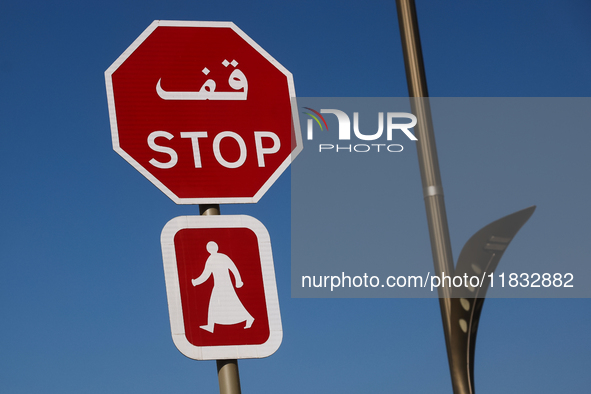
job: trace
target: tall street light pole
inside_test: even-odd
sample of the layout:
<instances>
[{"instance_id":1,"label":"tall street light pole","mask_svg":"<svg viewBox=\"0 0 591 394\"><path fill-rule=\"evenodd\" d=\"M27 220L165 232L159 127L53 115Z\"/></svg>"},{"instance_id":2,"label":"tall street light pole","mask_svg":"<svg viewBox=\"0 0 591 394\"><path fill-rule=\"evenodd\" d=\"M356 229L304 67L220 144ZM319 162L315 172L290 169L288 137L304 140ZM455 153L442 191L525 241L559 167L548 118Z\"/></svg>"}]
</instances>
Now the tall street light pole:
<instances>
[{"instance_id":1,"label":"tall street light pole","mask_svg":"<svg viewBox=\"0 0 591 394\"><path fill-rule=\"evenodd\" d=\"M434 135L415 5L414 0L396 0L408 86L412 112L417 116L417 124L414 129L417 136L417 149L435 272L437 276L463 276L485 273L493 274L505 250L520 229L534 212L535 206L521 210L489 224L472 236L463 248L458 260L457 268L454 268L450 239ZM491 281L483 276L483 283L477 289L473 288L462 289L440 286L438 291L452 385L454 394L474 394L474 357L476 336L480 317L487 290Z\"/></svg>"},{"instance_id":2,"label":"tall street light pole","mask_svg":"<svg viewBox=\"0 0 591 394\"><path fill-rule=\"evenodd\" d=\"M407 80L412 112L417 116L417 124L414 129L417 137L417 150L429 231L434 265L436 275L441 277L443 273L450 275L454 273L454 266L442 185L433 129L426 78L416 12L414 0L396 0L398 15ZM454 364L450 341L451 335L451 288L443 286L438 288L440 305L449 364L451 368ZM453 390L455 394L469 394L469 389L454 372L452 367L451 372Z\"/></svg>"}]
</instances>

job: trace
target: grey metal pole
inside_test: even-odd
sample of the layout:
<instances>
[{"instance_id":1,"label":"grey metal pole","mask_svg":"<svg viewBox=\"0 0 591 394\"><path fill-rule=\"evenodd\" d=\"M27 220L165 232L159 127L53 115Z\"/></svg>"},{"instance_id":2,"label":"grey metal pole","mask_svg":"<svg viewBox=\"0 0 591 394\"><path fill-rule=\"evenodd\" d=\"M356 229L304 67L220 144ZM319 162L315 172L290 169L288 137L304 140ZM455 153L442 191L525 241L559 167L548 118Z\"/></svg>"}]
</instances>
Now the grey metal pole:
<instances>
[{"instance_id":1,"label":"grey metal pole","mask_svg":"<svg viewBox=\"0 0 591 394\"><path fill-rule=\"evenodd\" d=\"M216 360L218 376L218 380L220 389L220 394L241 394L240 379L239 380L238 361L235 359L230 359L228 360ZM218 204L200 204L199 209L201 215L220 215L220 208Z\"/></svg>"},{"instance_id":2,"label":"grey metal pole","mask_svg":"<svg viewBox=\"0 0 591 394\"><path fill-rule=\"evenodd\" d=\"M201 204L199 205L200 215L220 215L220 209L219 204Z\"/></svg>"},{"instance_id":3,"label":"grey metal pole","mask_svg":"<svg viewBox=\"0 0 591 394\"><path fill-rule=\"evenodd\" d=\"M443 192L429 102L429 98L423 60L415 4L414 0L396 0L407 80L412 112L417 116L417 124L414 129L417 136L417 149L432 252L435 271L437 276L454 274L454 265L444 200ZM439 299L453 390L455 394L466 394L471 392L454 368L451 338L451 287L439 287Z\"/></svg>"},{"instance_id":4,"label":"grey metal pole","mask_svg":"<svg viewBox=\"0 0 591 394\"><path fill-rule=\"evenodd\" d=\"M231 360L217 360L218 379L219 383L220 390L220 394L241 394L238 366L237 360L233 359Z\"/></svg>"}]
</instances>

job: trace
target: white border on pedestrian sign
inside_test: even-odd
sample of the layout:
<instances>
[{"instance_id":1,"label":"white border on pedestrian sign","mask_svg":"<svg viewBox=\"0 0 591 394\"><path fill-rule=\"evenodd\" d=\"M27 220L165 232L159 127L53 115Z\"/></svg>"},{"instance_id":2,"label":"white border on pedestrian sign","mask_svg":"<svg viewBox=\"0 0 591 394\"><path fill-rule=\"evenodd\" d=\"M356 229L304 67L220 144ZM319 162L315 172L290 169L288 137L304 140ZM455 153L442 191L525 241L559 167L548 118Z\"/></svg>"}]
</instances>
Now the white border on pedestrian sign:
<instances>
[{"instance_id":1,"label":"white border on pedestrian sign","mask_svg":"<svg viewBox=\"0 0 591 394\"><path fill-rule=\"evenodd\" d=\"M252 358L262 358L273 354L280 346L283 335L270 239L268 232L262 223L253 217L242 215L207 215L205 216L185 216L177 217L169 221L162 230L161 240L166 287L172 336L175 345L181 353L190 358L200 360L210 360ZM174 240L175 235L182 229L212 229L215 228L248 228L256 234L261 263L261 268L269 326L269 337L265 343L253 345L195 346L188 341L185 334L185 329Z\"/></svg>"}]
</instances>

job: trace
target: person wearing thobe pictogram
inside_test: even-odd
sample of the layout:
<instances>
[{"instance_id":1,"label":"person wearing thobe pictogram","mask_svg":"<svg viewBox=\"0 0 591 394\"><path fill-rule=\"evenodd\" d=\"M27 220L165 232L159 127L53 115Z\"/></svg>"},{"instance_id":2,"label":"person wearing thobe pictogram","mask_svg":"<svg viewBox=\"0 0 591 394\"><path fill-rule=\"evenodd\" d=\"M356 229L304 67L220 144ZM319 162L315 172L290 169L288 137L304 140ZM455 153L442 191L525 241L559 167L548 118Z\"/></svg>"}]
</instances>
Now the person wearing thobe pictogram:
<instances>
[{"instance_id":1,"label":"person wearing thobe pictogram","mask_svg":"<svg viewBox=\"0 0 591 394\"><path fill-rule=\"evenodd\" d=\"M214 285L209 303L207 324L199 328L214 333L215 324L232 325L246 321L245 329L250 328L255 320L245 308L239 298L235 290L230 275L230 271L233 275L236 283L236 288L241 288L243 285L239 272L233 261L226 255L218 252L218 246L216 242L211 241L207 244L206 248L210 255L206 261L204 269L199 277L191 281L194 287L203 283L213 274Z\"/></svg>"}]
</instances>

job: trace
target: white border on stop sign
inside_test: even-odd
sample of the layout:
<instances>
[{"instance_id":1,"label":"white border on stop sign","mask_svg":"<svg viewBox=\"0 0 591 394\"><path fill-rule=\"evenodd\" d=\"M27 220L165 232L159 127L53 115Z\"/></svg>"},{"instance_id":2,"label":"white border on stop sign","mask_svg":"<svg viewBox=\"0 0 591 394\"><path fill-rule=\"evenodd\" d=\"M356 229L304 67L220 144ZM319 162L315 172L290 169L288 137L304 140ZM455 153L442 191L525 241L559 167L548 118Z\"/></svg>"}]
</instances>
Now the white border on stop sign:
<instances>
[{"instance_id":1,"label":"white border on stop sign","mask_svg":"<svg viewBox=\"0 0 591 394\"><path fill-rule=\"evenodd\" d=\"M259 45L232 22L178 21L156 20L149 25L144 31L119 57L105 72L106 85L111 129L113 149L137 170L177 204L213 204L236 203L257 203L302 150L303 146L293 75ZM123 62L133 53L154 30L160 26L230 28L235 32L287 77L291 108L291 112L296 142L296 146L291 153L256 193L253 197L234 197L182 198L177 196L161 182L120 147L119 143L117 122L113 92L112 75Z\"/></svg>"}]
</instances>

